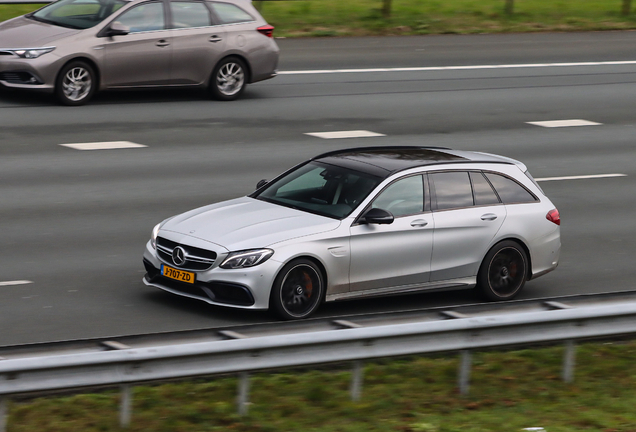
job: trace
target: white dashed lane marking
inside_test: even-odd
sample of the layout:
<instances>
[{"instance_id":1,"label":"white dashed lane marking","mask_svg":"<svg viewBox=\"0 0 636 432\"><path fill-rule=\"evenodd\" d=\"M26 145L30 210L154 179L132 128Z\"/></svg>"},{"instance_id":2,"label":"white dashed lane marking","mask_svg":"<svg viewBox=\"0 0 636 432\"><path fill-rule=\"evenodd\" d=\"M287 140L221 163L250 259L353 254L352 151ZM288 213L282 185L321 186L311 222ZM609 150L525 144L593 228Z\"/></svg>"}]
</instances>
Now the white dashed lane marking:
<instances>
[{"instance_id":1,"label":"white dashed lane marking","mask_svg":"<svg viewBox=\"0 0 636 432\"><path fill-rule=\"evenodd\" d=\"M623 177L628 176L625 174L616 173L612 174L608 174L588 175L572 176L556 177L552 177L540 178L534 179L538 182L553 181L570 180L591 179L608 178Z\"/></svg>"},{"instance_id":2,"label":"white dashed lane marking","mask_svg":"<svg viewBox=\"0 0 636 432\"><path fill-rule=\"evenodd\" d=\"M601 123L594 122L586 120L580 119L573 119L569 120L560 120L546 121L526 122L529 124L549 128L569 127L582 126L594 126L601 125Z\"/></svg>"},{"instance_id":3,"label":"white dashed lane marking","mask_svg":"<svg viewBox=\"0 0 636 432\"><path fill-rule=\"evenodd\" d=\"M387 136L383 134L365 130L354 130L350 131L342 131L322 132L318 132L306 133L304 134L324 139L336 139L353 138L372 137L376 137Z\"/></svg>"},{"instance_id":4,"label":"white dashed lane marking","mask_svg":"<svg viewBox=\"0 0 636 432\"><path fill-rule=\"evenodd\" d=\"M114 141L112 142L102 142L82 143L60 144L62 146L78 150L101 150L116 149L135 148L139 148L148 147L144 145L126 141Z\"/></svg>"},{"instance_id":5,"label":"white dashed lane marking","mask_svg":"<svg viewBox=\"0 0 636 432\"><path fill-rule=\"evenodd\" d=\"M17 280L15 281L8 281L0 282L0 286L9 286L22 285L34 283L32 281L24 280Z\"/></svg>"}]
</instances>

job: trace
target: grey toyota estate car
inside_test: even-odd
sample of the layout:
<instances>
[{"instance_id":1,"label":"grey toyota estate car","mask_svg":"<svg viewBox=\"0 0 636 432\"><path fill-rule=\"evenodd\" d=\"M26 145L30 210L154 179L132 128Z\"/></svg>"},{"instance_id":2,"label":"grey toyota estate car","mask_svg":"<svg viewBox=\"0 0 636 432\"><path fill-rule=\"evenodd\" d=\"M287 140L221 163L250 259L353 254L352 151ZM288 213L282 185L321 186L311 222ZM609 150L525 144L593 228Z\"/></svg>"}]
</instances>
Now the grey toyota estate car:
<instances>
[{"instance_id":1,"label":"grey toyota estate car","mask_svg":"<svg viewBox=\"0 0 636 432\"><path fill-rule=\"evenodd\" d=\"M171 217L155 226L144 253L145 283L172 293L215 304L247 309L271 309L284 319L299 319L311 315L322 302L429 290L477 288L488 300L507 300L515 297L527 282L557 268L561 248L559 212L535 182L522 163L505 157L482 153L423 147L375 147L342 150L323 154L292 168L269 182L261 181L254 193L245 197L214 204Z\"/></svg>"},{"instance_id":2,"label":"grey toyota estate car","mask_svg":"<svg viewBox=\"0 0 636 432\"><path fill-rule=\"evenodd\" d=\"M9 88L36 89L54 92L61 103L68 105L80 105L88 102L97 90L154 87L198 86L208 88L214 99L235 100L248 84L275 77L280 52L273 38L273 29L247 0L59 0L34 12L0 23L0 84Z\"/></svg>"}]
</instances>

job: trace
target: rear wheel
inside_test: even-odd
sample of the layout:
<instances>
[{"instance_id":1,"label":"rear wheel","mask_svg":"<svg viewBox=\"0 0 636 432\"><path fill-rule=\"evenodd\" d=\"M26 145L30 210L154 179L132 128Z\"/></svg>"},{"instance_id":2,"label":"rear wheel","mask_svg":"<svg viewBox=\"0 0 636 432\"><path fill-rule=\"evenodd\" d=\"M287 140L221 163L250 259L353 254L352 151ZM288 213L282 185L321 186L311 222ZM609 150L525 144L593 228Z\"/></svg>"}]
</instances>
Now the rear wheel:
<instances>
[{"instance_id":1,"label":"rear wheel","mask_svg":"<svg viewBox=\"0 0 636 432\"><path fill-rule=\"evenodd\" d=\"M210 89L212 96L216 99L226 101L234 100L240 96L244 90L247 83L247 70L244 62L237 58L231 57L223 60L215 67L210 84Z\"/></svg>"},{"instance_id":2,"label":"rear wheel","mask_svg":"<svg viewBox=\"0 0 636 432\"><path fill-rule=\"evenodd\" d=\"M96 75L92 67L88 64L82 61L73 61L64 66L61 70L56 81L55 93L58 99L62 104L73 106L83 105L91 99L95 92L97 84Z\"/></svg>"},{"instance_id":3,"label":"rear wheel","mask_svg":"<svg viewBox=\"0 0 636 432\"><path fill-rule=\"evenodd\" d=\"M508 300L514 298L523 287L526 281L528 272L528 262L527 255L523 248L515 242L511 241L503 241L495 246L488 252L481 265L477 278L478 288L486 299L493 301Z\"/></svg>"},{"instance_id":4,"label":"rear wheel","mask_svg":"<svg viewBox=\"0 0 636 432\"><path fill-rule=\"evenodd\" d=\"M323 298L325 291L325 284L324 279L320 270L312 261L305 259L299 259L291 262L284 267L276 277L270 297L270 307L280 318L288 320L301 319L310 316L319 306Z\"/></svg>"}]
</instances>

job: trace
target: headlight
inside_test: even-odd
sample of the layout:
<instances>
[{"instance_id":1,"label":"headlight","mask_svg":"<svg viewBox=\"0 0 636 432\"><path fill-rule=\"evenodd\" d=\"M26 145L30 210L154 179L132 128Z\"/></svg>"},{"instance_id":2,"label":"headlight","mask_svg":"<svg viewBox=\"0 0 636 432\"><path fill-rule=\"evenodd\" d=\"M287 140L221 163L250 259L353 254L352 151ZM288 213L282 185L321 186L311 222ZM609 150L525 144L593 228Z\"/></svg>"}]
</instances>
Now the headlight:
<instances>
[{"instance_id":1,"label":"headlight","mask_svg":"<svg viewBox=\"0 0 636 432\"><path fill-rule=\"evenodd\" d=\"M151 236L151 244L154 250L155 248L156 250L156 241L158 234L159 228L160 230L161 223L159 223L153 228Z\"/></svg>"},{"instance_id":2,"label":"headlight","mask_svg":"<svg viewBox=\"0 0 636 432\"><path fill-rule=\"evenodd\" d=\"M21 58L34 59L39 57L44 54L54 51L55 47L46 47L44 48L40 48L22 49L12 50L12 52Z\"/></svg>"},{"instance_id":3,"label":"headlight","mask_svg":"<svg viewBox=\"0 0 636 432\"><path fill-rule=\"evenodd\" d=\"M245 268L255 266L263 263L273 255L274 251L270 249L258 249L254 250L240 251L230 253L219 267L226 269L234 269Z\"/></svg>"}]
</instances>

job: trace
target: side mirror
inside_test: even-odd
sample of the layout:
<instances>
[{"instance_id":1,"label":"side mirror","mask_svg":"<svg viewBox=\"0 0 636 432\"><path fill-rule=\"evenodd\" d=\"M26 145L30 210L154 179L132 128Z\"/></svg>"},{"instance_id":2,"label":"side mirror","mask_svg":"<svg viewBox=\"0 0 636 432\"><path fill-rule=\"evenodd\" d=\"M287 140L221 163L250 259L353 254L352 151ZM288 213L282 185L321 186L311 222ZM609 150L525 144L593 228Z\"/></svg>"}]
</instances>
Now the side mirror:
<instances>
[{"instance_id":1,"label":"side mirror","mask_svg":"<svg viewBox=\"0 0 636 432\"><path fill-rule=\"evenodd\" d=\"M391 224L394 220L394 216L388 211L378 208L371 208L359 219L359 223L366 224Z\"/></svg>"},{"instance_id":2,"label":"side mirror","mask_svg":"<svg viewBox=\"0 0 636 432\"><path fill-rule=\"evenodd\" d=\"M265 179L262 179L257 183L256 188L257 190L266 185L269 182Z\"/></svg>"},{"instance_id":3,"label":"side mirror","mask_svg":"<svg viewBox=\"0 0 636 432\"><path fill-rule=\"evenodd\" d=\"M107 36L121 36L126 35L130 33L130 29L129 27L124 25L120 22L118 21L114 21L109 27L106 32Z\"/></svg>"}]
</instances>

